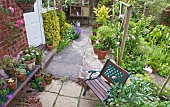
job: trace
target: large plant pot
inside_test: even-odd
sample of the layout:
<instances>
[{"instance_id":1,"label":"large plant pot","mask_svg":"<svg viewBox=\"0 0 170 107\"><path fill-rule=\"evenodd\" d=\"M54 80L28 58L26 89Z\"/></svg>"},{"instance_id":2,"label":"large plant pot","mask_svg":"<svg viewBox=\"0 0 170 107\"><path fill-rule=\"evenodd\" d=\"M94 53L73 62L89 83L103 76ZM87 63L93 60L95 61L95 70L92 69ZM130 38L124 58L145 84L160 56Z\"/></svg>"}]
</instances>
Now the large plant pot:
<instances>
[{"instance_id":1,"label":"large plant pot","mask_svg":"<svg viewBox=\"0 0 170 107\"><path fill-rule=\"evenodd\" d=\"M98 59L102 59L100 60L105 59L105 57L108 52L109 51L106 51L98 50L97 54L98 52Z\"/></svg>"},{"instance_id":2,"label":"large plant pot","mask_svg":"<svg viewBox=\"0 0 170 107\"><path fill-rule=\"evenodd\" d=\"M11 91L15 90L17 87L17 78L13 78L14 82L10 83L9 83L7 79L6 83L7 85Z\"/></svg>"},{"instance_id":3,"label":"large plant pot","mask_svg":"<svg viewBox=\"0 0 170 107\"><path fill-rule=\"evenodd\" d=\"M18 81L21 81L22 82L26 80L26 74L21 74L17 73L15 74L18 79Z\"/></svg>"},{"instance_id":4,"label":"large plant pot","mask_svg":"<svg viewBox=\"0 0 170 107\"><path fill-rule=\"evenodd\" d=\"M44 74L44 80L46 83L48 85L52 83L52 74L49 73L50 77L46 77Z\"/></svg>"},{"instance_id":5,"label":"large plant pot","mask_svg":"<svg viewBox=\"0 0 170 107\"><path fill-rule=\"evenodd\" d=\"M35 66L35 64L36 58L33 59L29 61L25 61L26 67L26 68L28 71L33 70L34 70Z\"/></svg>"},{"instance_id":6,"label":"large plant pot","mask_svg":"<svg viewBox=\"0 0 170 107\"><path fill-rule=\"evenodd\" d=\"M34 3L25 3L17 2L18 7L22 10L23 10L23 13L34 12Z\"/></svg>"}]
</instances>

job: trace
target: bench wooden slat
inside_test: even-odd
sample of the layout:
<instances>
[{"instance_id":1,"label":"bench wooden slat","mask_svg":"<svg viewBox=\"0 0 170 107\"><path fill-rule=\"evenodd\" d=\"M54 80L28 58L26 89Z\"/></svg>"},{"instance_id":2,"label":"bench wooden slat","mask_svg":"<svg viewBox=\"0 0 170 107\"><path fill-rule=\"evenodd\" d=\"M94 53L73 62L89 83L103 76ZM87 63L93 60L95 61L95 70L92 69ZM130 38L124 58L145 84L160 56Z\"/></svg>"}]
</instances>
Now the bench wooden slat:
<instances>
[{"instance_id":1,"label":"bench wooden slat","mask_svg":"<svg viewBox=\"0 0 170 107\"><path fill-rule=\"evenodd\" d=\"M92 90L100 100L101 100L105 99L103 97L93 85L88 81L86 81L86 84L91 88L89 89L93 89Z\"/></svg>"},{"instance_id":2,"label":"bench wooden slat","mask_svg":"<svg viewBox=\"0 0 170 107\"><path fill-rule=\"evenodd\" d=\"M95 80L92 80L90 81L93 85L103 97L104 98L106 98L107 94L107 90L106 92Z\"/></svg>"},{"instance_id":3,"label":"bench wooden slat","mask_svg":"<svg viewBox=\"0 0 170 107\"><path fill-rule=\"evenodd\" d=\"M103 86L105 86L106 89L110 89L110 87L106 82L105 83L103 79L99 77L99 78L96 79L101 82Z\"/></svg>"}]
</instances>

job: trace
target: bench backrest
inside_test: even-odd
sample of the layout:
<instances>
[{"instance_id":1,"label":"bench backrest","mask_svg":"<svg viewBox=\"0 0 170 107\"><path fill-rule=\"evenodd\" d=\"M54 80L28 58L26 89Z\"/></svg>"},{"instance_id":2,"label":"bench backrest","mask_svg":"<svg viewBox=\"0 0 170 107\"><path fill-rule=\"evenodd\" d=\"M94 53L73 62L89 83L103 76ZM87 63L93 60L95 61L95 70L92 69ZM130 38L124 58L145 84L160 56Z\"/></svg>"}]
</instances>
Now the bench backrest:
<instances>
[{"instance_id":1,"label":"bench backrest","mask_svg":"<svg viewBox=\"0 0 170 107\"><path fill-rule=\"evenodd\" d=\"M103 75L102 76L110 83L114 83L112 84L116 83L120 83L124 85L126 81L130 75L130 73L129 73L125 70L119 66L115 63L111 62L110 59L106 59L108 60L106 61L104 67L103 65L102 71L101 71L99 76Z\"/></svg>"}]
</instances>

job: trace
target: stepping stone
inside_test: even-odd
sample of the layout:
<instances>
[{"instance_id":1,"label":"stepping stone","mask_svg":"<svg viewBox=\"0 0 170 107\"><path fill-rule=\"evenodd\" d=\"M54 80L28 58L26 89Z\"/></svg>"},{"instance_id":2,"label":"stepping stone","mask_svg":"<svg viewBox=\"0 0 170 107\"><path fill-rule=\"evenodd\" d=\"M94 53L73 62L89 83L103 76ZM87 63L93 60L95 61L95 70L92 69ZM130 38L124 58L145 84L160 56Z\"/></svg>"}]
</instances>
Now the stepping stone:
<instances>
[{"instance_id":1,"label":"stepping stone","mask_svg":"<svg viewBox=\"0 0 170 107\"><path fill-rule=\"evenodd\" d=\"M77 107L78 103L78 98L74 98L62 96L58 96L56 103L54 106L55 107ZM49 107L51 107L50 105ZM86 107L88 107L87 105Z\"/></svg>"},{"instance_id":2,"label":"stepping stone","mask_svg":"<svg viewBox=\"0 0 170 107\"><path fill-rule=\"evenodd\" d=\"M90 100L80 99L80 102L79 107L96 107L97 104L101 104L100 103L99 101L94 101Z\"/></svg>"},{"instance_id":3,"label":"stepping stone","mask_svg":"<svg viewBox=\"0 0 170 107\"><path fill-rule=\"evenodd\" d=\"M81 88L83 88L79 85L71 81L66 81L68 82L64 82L64 84L62 86L60 93L60 95L68 96L73 97L79 97L80 96ZM69 106L72 107L74 106Z\"/></svg>"},{"instance_id":4,"label":"stepping stone","mask_svg":"<svg viewBox=\"0 0 170 107\"><path fill-rule=\"evenodd\" d=\"M84 91L84 88L81 95L81 98L88 100L94 100L99 101L99 100L92 90L88 89L90 90L87 90L86 95L82 96L84 95L82 95Z\"/></svg>"},{"instance_id":5,"label":"stepping stone","mask_svg":"<svg viewBox=\"0 0 170 107\"><path fill-rule=\"evenodd\" d=\"M40 92L36 94L39 96L37 97L39 97L41 102L42 102L43 107L53 107L54 102L56 99L58 95L58 94L47 92Z\"/></svg>"},{"instance_id":6,"label":"stepping stone","mask_svg":"<svg viewBox=\"0 0 170 107\"><path fill-rule=\"evenodd\" d=\"M59 93L60 89L61 89L62 83L58 80L57 79L49 90L51 92Z\"/></svg>"}]
</instances>

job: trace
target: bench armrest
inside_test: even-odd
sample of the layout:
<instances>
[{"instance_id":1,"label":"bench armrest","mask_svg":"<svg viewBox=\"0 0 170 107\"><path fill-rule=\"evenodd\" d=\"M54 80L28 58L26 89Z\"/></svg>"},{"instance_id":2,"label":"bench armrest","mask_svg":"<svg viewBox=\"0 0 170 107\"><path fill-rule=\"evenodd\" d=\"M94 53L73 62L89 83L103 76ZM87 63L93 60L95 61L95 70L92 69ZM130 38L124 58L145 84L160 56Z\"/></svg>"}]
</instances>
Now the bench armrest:
<instances>
[{"instance_id":1,"label":"bench armrest","mask_svg":"<svg viewBox=\"0 0 170 107\"><path fill-rule=\"evenodd\" d=\"M102 71L89 70L88 73L91 73L88 79L85 79L84 81L96 79L98 76L94 78L92 78L93 73L100 72Z\"/></svg>"}]
</instances>

